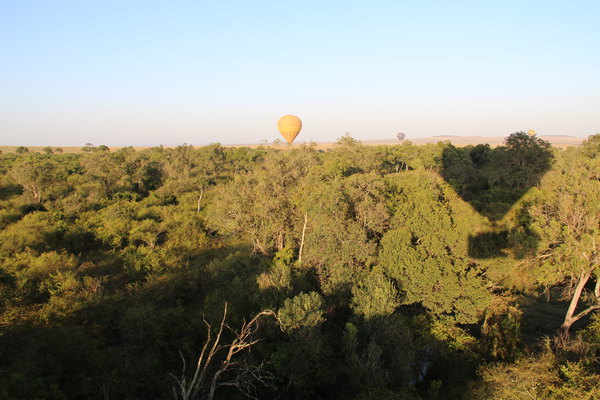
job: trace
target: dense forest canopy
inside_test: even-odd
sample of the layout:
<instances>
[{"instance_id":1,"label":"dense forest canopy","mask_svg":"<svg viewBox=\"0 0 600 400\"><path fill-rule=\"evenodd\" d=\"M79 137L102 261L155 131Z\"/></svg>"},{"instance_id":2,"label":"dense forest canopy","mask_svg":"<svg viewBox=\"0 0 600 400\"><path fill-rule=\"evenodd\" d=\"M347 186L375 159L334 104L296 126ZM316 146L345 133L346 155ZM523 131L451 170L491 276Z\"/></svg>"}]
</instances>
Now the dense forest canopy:
<instances>
[{"instance_id":1,"label":"dense forest canopy","mask_svg":"<svg viewBox=\"0 0 600 400\"><path fill-rule=\"evenodd\" d=\"M581 147L560 150L522 131L508 136L504 145L456 147L447 142L417 146L407 142L394 146L366 146L346 135L326 153L313 147L189 147L110 150L87 145L81 154L65 154L48 149L42 154L25 151L0 155L0 399L280 398L285 399L591 399L600 398L600 172L600 135L590 136Z\"/></svg>"}]
</instances>

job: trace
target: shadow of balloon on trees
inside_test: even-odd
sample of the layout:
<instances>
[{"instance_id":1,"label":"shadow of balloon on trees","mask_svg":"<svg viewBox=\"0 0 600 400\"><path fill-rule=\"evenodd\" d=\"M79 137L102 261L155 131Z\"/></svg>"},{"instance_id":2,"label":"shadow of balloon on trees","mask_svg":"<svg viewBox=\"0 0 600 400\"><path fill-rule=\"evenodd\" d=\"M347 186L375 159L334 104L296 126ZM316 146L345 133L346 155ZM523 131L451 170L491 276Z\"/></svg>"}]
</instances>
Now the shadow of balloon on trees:
<instances>
[{"instance_id":1,"label":"shadow of balloon on trees","mask_svg":"<svg viewBox=\"0 0 600 400\"><path fill-rule=\"evenodd\" d=\"M529 190L540 182L545 173L549 171L554 156L549 142L523 132L516 132L507 137L504 145L493 148L486 144L459 148L451 145L445 148L442 155L443 168L441 172L442 177L456 190L457 194L477 211L489 219L492 225L489 231L478 233L469 237L469 256L476 258L504 257L508 248L514 244L510 238L513 232L506 230L501 221L509 211ZM529 246L535 248L536 243L528 243Z\"/></svg>"}]
</instances>

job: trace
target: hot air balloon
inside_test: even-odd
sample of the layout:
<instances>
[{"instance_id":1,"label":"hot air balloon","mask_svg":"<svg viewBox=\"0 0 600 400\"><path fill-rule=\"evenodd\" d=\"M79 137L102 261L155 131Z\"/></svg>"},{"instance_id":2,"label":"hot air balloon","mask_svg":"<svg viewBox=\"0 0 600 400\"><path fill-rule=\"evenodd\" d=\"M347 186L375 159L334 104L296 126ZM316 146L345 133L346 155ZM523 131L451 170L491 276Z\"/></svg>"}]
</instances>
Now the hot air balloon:
<instances>
[{"instance_id":1,"label":"hot air balloon","mask_svg":"<svg viewBox=\"0 0 600 400\"><path fill-rule=\"evenodd\" d=\"M283 115L278 121L277 126L279 131L286 141L290 144L292 143L300 131L302 127L302 121L297 116L293 115Z\"/></svg>"},{"instance_id":2,"label":"hot air balloon","mask_svg":"<svg viewBox=\"0 0 600 400\"><path fill-rule=\"evenodd\" d=\"M527 130L529 131L527 132L530 137L532 137L536 135L536 131L532 129L529 129L531 130Z\"/></svg>"},{"instance_id":3,"label":"hot air balloon","mask_svg":"<svg viewBox=\"0 0 600 400\"><path fill-rule=\"evenodd\" d=\"M398 140L401 142L404 140L405 136L405 134L403 133L399 133L396 135Z\"/></svg>"}]
</instances>

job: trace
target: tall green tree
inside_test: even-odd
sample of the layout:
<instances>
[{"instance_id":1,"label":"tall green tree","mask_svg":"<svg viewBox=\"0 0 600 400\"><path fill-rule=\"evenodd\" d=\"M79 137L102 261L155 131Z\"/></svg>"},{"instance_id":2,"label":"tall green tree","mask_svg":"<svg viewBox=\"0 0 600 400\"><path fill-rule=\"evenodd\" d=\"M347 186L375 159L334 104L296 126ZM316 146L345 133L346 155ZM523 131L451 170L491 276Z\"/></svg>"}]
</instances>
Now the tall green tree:
<instances>
[{"instance_id":1,"label":"tall green tree","mask_svg":"<svg viewBox=\"0 0 600 400\"><path fill-rule=\"evenodd\" d=\"M50 187L56 183L61 175L57 163L53 160L44 156L34 155L24 159L14 165L10 172L11 177L19 184L23 186L32 196L35 203L41 203L44 199L44 195L53 188Z\"/></svg>"},{"instance_id":2,"label":"tall green tree","mask_svg":"<svg viewBox=\"0 0 600 400\"><path fill-rule=\"evenodd\" d=\"M296 188L309 169L316 161L316 153L311 150L298 150L290 154L278 151L268 153L264 161L247 174L236 175L232 181L215 189L211 195L213 199L207 209L207 220L209 227L225 235L234 235L248 239L256 252L267 255L288 245L295 247L295 240L300 234L300 229L295 225L302 219L293 199Z\"/></svg>"},{"instance_id":3,"label":"tall green tree","mask_svg":"<svg viewBox=\"0 0 600 400\"><path fill-rule=\"evenodd\" d=\"M85 175L89 177L100 185L101 190L105 195L110 196L121 189L118 184L126 172L122 163L122 157L113 153L102 151L97 152L90 152L81 159L81 163Z\"/></svg>"},{"instance_id":4,"label":"tall green tree","mask_svg":"<svg viewBox=\"0 0 600 400\"><path fill-rule=\"evenodd\" d=\"M507 137L505 141L505 145L494 150L491 154L491 159L488 165L488 174L491 184L500 184L516 188L516 189L525 190L539 183L544 173L549 170L554 157L552 152L550 143L536 136L530 136L525 132L515 132Z\"/></svg>"},{"instance_id":5,"label":"tall green tree","mask_svg":"<svg viewBox=\"0 0 600 400\"><path fill-rule=\"evenodd\" d=\"M477 268L467 257L467 236L475 227L473 214L458 199L450 187L432 174L425 172L397 174L389 179L394 191L395 214L392 220L392 228L382 237L379 261L387 275L396 281L403 294L403 303L408 304L418 303L437 315L450 317L459 323L475 323L492 298Z\"/></svg>"},{"instance_id":6,"label":"tall green tree","mask_svg":"<svg viewBox=\"0 0 600 400\"><path fill-rule=\"evenodd\" d=\"M564 159L560 166L545 177L542 183L540 195L529 208L529 214L532 220L529 229L539 238L538 255L534 261L536 275L540 283L551 284L559 283L567 279L572 283L568 287L571 300L561 328L565 333L569 332L572 324L591 312L600 308L600 181L595 166L600 155L592 137L579 151ZM586 283L591 279L596 279L594 288L588 299L588 306L582 310L577 310L580 300L585 292Z\"/></svg>"}]
</instances>

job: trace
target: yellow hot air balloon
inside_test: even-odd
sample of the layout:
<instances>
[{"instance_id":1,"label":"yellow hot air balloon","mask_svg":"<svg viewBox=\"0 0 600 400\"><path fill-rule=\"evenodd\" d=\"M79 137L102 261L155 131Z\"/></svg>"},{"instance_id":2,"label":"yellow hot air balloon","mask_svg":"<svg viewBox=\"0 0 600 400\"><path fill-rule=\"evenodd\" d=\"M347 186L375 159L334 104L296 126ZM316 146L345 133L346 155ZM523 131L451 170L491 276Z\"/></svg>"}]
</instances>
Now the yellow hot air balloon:
<instances>
[{"instance_id":1,"label":"yellow hot air balloon","mask_svg":"<svg viewBox=\"0 0 600 400\"><path fill-rule=\"evenodd\" d=\"M277 126L279 131L286 141L290 144L292 143L300 131L302 127L302 121L297 116L293 115L283 115L278 121Z\"/></svg>"},{"instance_id":2,"label":"yellow hot air balloon","mask_svg":"<svg viewBox=\"0 0 600 400\"><path fill-rule=\"evenodd\" d=\"M527 132L530 137L532 137L536 135L536 131L532 129L529 129L531 130L527 130L529 131Z\"/></svg>"}]
</instances>

